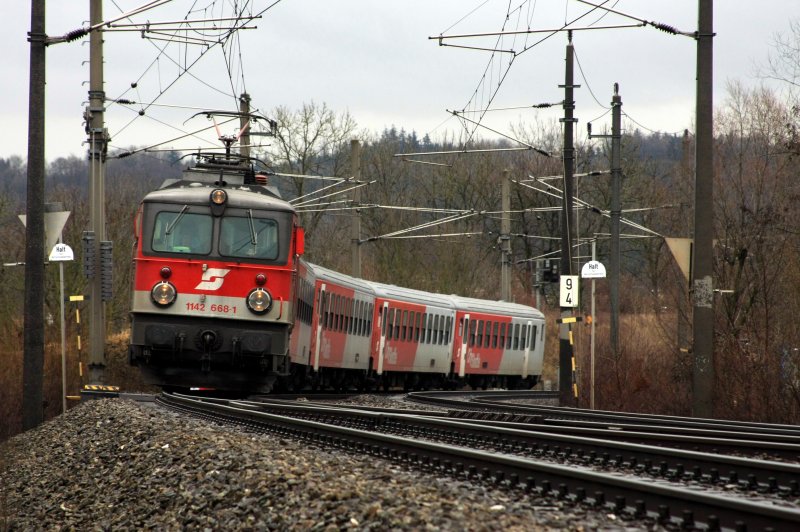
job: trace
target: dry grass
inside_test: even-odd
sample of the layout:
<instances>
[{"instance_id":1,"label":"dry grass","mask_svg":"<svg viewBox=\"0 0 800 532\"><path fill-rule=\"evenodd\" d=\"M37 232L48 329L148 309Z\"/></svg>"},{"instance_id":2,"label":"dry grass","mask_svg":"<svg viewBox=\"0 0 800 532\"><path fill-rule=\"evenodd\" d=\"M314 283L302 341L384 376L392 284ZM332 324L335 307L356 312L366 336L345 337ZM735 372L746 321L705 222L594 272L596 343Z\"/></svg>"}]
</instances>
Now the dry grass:
<instances>
[{"instance_id":1,"label":"dry grass","mask_svg":"<svg viewBox=\"0 0 800 532\"><path fill-rule=\"evenodd\" d=\"M21 342L3 355L4 372L0 376L0 442L22 431L22 380L23 354ZM142 381L137 369L129 366L127 362L128 331L110 335L106 341L106 361L105 384L120 386L122 391L136 392L140 391L153 392L154 388L146 386ZM62 412L62 371L60 343L46 343L45 348L45 355L43 379L43 411L45 420L53 418ZM84 370L82 376L79 367L79 356L75 347L68 345L66 351L67 396L78 396L84 384L88 383L86 372L87 351L85 345L80 357ZM67 400L67 409L78 403L74 400Z\"/></svg>"}]
</instances>

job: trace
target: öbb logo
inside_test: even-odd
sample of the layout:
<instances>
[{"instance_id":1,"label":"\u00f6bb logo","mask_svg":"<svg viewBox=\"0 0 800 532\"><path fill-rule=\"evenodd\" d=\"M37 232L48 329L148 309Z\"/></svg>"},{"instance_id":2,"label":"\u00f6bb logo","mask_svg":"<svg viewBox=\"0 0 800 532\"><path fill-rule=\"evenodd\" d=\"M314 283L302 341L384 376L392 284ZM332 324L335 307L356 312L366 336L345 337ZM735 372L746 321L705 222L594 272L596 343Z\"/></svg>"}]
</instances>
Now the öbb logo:
<instances>
[{"instance_id":1,"label":"\u00f6bb logo","mask_svg":"<svg viewBox=\"0 0 800 532\"><path fill-rule=\"evenodd\" d=\"M196 290L217 291L223 284L224 278L230 271L229 269L215 268L210 268L203 273L202 280L195 288Z\"/></svg>"}]
</instances>

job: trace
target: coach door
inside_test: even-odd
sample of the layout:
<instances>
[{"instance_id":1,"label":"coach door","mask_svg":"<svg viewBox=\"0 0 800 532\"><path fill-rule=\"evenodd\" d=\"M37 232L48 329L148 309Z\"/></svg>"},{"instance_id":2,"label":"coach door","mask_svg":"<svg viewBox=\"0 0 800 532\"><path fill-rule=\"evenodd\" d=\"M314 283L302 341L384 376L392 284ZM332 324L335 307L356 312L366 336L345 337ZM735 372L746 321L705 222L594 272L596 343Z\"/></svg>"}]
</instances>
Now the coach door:
<instances>
[{"instance_id":1,"label":"coach door","mask_svg":"<svg viewBox=\"0 0 800 532\"><path fill-rule=\"evenodd\" d=\"M459 366L459 377L463 378L465 375L465 370L467 354L468 338L469 332L470 314L466 313L464 316L461 326L461 344Z\"/></svg>"},{"instance_id":2,"label":"coach door","mask_svg":"<svg viewBox=\"0 0 800 532\"><path fill-rule=\"evenodd\" d=\"M532 345L535 341L535 334L536 332L532 321L528 320L526 327L526 333L524 353L523 357L522 378L528 378L528 367L531 349Z\"/></svg>"},{"instance_id":3,"label":"coach door","mask_svg":"<svg viewBox=\"0 0 800 532\"><path fill-rule=\"evenodd\" d=\"M326 284L322 283L320 287L318 299L317 327L314 333L315 338L314 347L314 360L313 365L314 371L318 371L319 365L321 342L321 337L324 319L325 321L328 315L326 291Z\"/></svg>"},{"instance_id":4,"label":"coach door","mask_svg":"<svg viewBox=\"0 0 800 532\"><path fill-rule=\"evenodd\" d=\"M382 375L383 371L385 348L388 323L388 308L389 304L388 301L384 301L381 311L379 313L379 318L380 322L379 324L380 334L378 354L378 361L377 374Z\"/></svg>"}]
</instances>

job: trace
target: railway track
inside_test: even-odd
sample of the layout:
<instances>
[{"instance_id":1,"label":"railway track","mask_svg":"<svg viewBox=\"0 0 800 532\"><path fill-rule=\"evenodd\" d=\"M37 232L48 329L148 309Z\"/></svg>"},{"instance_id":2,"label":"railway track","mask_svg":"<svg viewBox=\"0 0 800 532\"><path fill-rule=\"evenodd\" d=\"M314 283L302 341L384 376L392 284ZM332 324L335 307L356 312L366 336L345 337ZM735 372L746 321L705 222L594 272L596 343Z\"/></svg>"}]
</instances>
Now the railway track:
<instances>
[{"instance_id":1,"label":"railway track","mask_svg":"<svg viewBox=\"0 0 800 532\"><path fill-rule=\"evenodd\" d=\"M215 420L246 425L257 430L271 432L384 458L437 474L468 478L596 509L614 512L627 519L688 528L693 526L710 529L796 529L800 524L800 510L792 501L797 498L800 465L583 437L538 430L535 424L501 420L463 420L454 413L381 409L339 408L333 405L272 400L265 402L200 399L176 395L162 395L157 402L174 409ZM719 475L721 466L734 473Z\"/></svg>"}]
</instances>

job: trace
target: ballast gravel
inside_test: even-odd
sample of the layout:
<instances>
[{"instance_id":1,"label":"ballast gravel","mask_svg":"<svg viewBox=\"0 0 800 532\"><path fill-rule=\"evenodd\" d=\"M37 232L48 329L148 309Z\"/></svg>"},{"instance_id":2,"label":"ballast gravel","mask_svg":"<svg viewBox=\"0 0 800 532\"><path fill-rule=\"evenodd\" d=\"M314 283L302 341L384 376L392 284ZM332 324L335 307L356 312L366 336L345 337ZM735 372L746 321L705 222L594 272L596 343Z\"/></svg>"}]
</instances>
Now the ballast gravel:
<instances>
[{"instance_id":1,"label":"ballast gravel","mask_svg":"<svg viewBox=\"0 0 800 532\"><path fill-rule=\"evenodd\" d=\"M233 530L524 530L635 530L612 514L598 513L493 487L474 484L403 468L390 462L266 434L259 434L179 415L155 405L120 399L86 401L51 421L0 444L0 530L177 530L200 531Z\"/></svg>"}]
</instances>

